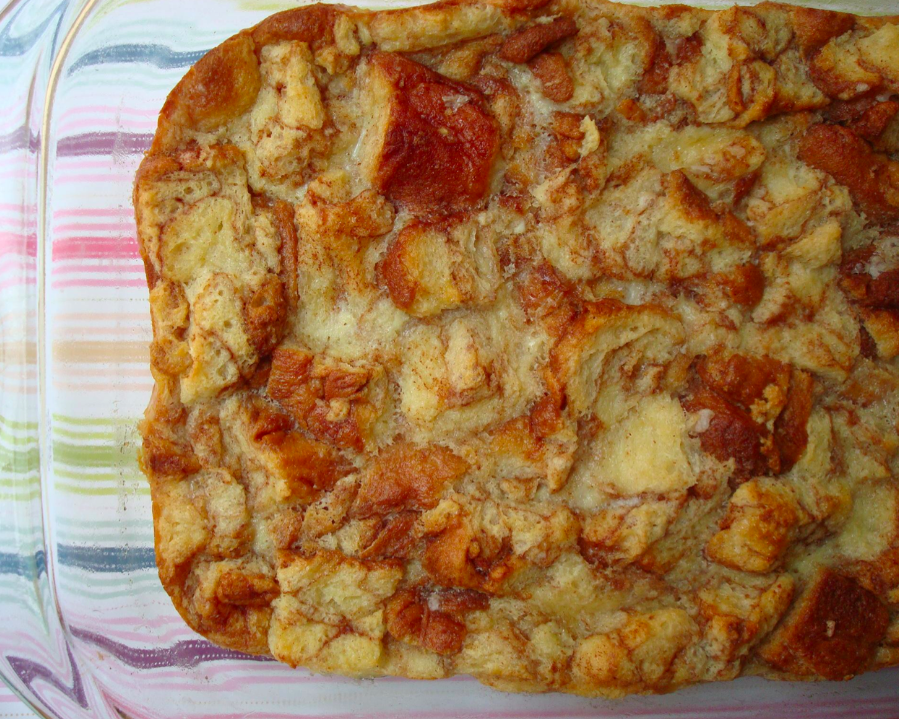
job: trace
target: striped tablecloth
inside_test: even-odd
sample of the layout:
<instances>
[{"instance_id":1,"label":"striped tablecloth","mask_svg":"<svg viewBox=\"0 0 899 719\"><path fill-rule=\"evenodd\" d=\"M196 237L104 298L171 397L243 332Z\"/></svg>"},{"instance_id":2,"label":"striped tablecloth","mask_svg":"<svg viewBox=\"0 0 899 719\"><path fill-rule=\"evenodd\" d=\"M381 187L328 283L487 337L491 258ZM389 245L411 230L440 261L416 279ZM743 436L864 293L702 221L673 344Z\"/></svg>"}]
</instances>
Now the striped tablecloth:
<instances>
[{"instance_id":1,"label":"striped tablecloth","mask_svg":"<svg viewBox=\"0 0 899 719\"><path fill-rule=\"evenodd\" d=\"M167 92L203 52L268 13L301 0L24 0L5 16L0 2L0 272L0 669L64 719L214 718L441 719L697 719L899 719L899 670L832 685L774 685L756 679L694 689L668 697L637 697L616 704L561 696L510 696L492 692L467 677L418 683L395 679L368 683L318 676L218 649L195 636L179 618L158 582L154 566L148 489L136 466L136 425L153 386L148 367L150 332L146 285L134 235L130 191L134 171L151 140L157 113ZM35 716L4 687L0 686L0 719ZM64 37L65 59L57 67L55 94L47 101L51 57ZM44 314L38 314L38 257L46 259ZM46 193L38 192L41 138L46 139ZM39 397L38 349L45 358L43 396ZM360 4L384 6L401 0L357 0ZM893 10L896 0L877 0L876 7ZM44 418L43 452L38 445L40 415ZM77 16L83 21L77 33L66 34Z\"/></svg>"},{"instance_id":2,"label":"striped tablecloth","mask_svg":"<svg viewBox=\"0 0 899 719\"><path fill-rule=\"evenodd\" d=\"M0 684L0 719L19 719L32 718L37 716L24 704L4 685Z\"/></svg>"}]
</instances>

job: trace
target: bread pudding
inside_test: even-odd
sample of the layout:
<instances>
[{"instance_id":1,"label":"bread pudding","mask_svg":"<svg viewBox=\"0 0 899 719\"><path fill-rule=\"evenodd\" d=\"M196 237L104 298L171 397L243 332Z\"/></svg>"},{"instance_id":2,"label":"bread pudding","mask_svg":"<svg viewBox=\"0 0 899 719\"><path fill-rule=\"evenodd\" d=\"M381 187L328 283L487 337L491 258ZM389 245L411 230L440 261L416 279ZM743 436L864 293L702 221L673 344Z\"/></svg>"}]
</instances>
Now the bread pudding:
<instances>
[{"instance_id":1,"label":"bread pudding","mask_svg":"<svg viewBox=\"0 0 899 719\"><path fill-rule=\"evenodd\" d=\"M198 62L170 94L133 189L138 235L150 292L154 390L142 427L141 463L151 488L160 580L188 625L217 644L325 673L433 679L466 673L498 689L618 696L751 675L790 680L842 679L899 662L899 18L869 18L776 4L712 11L676 6L640 8L594 0L454 0L379 13L319 4L282 12L220 44Z\"/></svg>"}]
</instances>

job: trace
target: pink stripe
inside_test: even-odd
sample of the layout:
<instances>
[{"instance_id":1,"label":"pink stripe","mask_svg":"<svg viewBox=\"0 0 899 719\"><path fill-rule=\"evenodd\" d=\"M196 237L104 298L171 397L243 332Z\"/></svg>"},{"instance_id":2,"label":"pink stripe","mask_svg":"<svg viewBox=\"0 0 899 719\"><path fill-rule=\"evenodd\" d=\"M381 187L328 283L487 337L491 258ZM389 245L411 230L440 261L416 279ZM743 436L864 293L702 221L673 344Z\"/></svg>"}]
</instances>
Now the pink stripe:
<instances>
[{"instance_id":1,"label":"pink stripe","mask_svg":"<svg viewBox=\"0 0 899 719\"><path fill-rule=\"evenodd\" d=\"M813 703L803 706L801 710L792 716L799 717L807 717L811 719L846 719L853 714L851 710L856 702L851 702L848 706L844 704L832 707L828 704ZM899 715L895 708L896 699L890 698L885 700L885 706L866 706L864 710L864 719L896 719ZM778 716L776 713L768 716Z\"/></svg>"},{"instance_id":2,"label":"pink stripe","mask_svg":"<svg viewBox=\"0 0 899 719\"><path fill-rule=\"evenodd\" d=\"M123 125L129 129L150 130L154 129L157 123L150 118L143 120L128 119L123 122L110 122L108 117L101 118L97 117L65 122L61 122L57 131L61 136L77 130L87 129L93 132L112 130L114 131L122 129Z\"/></svg>"},{"instance_id":3,"label":"pink stripe","mask_svg":"<svg viewBox=\"0 0 899 719\"><path fill-rule=\"evenodd\" d=\"M84 170L94 170L121 169L122 162L114 160L108 155L101 159L92 159L89 157L80 157L60 158L57 160L56 169L57 173L62 172L68 172ZM127 162L136 169L141 158L138 156L131 162Z\"/></svg>"},{"instance_id":4,"label":"pink stripe","mask_svg":"<svg viewBox=\"0 0 899 719\"><path fill-rule=\"evenodd\" d=\"M7 230L0 232L0 244L8 242L13 242L29 236L25 233L15 232Z\"/></svg>"},{"instance_id":5,"label":"pink stripe","mask_svg":"<svg viewBox=\"0 0 899 719\"><path fill-rule=\"evenodd\" d=\"M105 238L89 237L73 238L63 241L57 241L53 243L52 256L54 260L71 260L97 258L124 259L138 259L140 255L136 240L132 237ZM65 274L65 270L53 267L52 275ZM120 268L105 268L105 271L115 271ZM80 267L75 271L82 271L88 268ZM100 271L104 269L96 268Z\"/></svg>"},{"instance_id":6,"label":"pink stripe","mask_svg":"<svg viewBox=\"0 0 899 719\"><path fill-rule=\"evenodd\" d=\"M0 264L0 279L4 282L9 282L14 280L19 281L36 282L36 272L35 267L26 264L20 261Z\"/></svg>"},{"instance_id":7,"label":"pink stripe","mask_svg":"<svg viewBox=\"0 0 899 719\"><path fill-rule=\"evenodd\" d=\"M0 117L8 117L14 115L18 116L20 114L22 107L25 103L26 95L24 94L17 97L13 100L9 100L11 104L3 106L0 110Z\"/></svg>"},{"instance_id":8,"label":"pink stripe","mask_svg":"<svg viewBox=\"0 0 899 719\"><path fill-rule=\"evenodd\" d=\"M5 262L15 264L26 265L30 267L34 266L36 258L36 239L33 247L29 247L27 243L24 248L19 245L4 247L2 242L0 242L0 257Z\"/></svg>"},{"instance_id":9,"label":"pink stripe","mask_svg":"<svg viewBox=\"0 0 899 719\"><path fill-rule=\"evenodd\" d=\"M11 277L0 280L0 290L6 290L23 285L27 285L34 284L34 278Z\"/></svg>"},{"instance_id":10,"label":"pink stripe","mask_svg":"<svg viewBox=\"0 0 899 719\"><path fill-rule=\"evenodd\" d=\"M53 281L51 286L56 289L75 287L146 287L146 278L135 278L125 279L121 278L99 279L76 278L67 280L57 280Z\"/></svg>"},{"instance_id":11,"label":"pink stripe","mask_svg":"<svg viewBox=\"0 0 899 719\"><path fill-rule=\"evenodd\" d=\"M34 258L30 258L26 256L11 254L0 256L0 274L12 271L29 272L33 274L36 268L34 266Z\"/></svg>"},{"instance_id":12,"label":"pink stripe","mask_svg":"<svg viewBox=\"0 0 899 719\"><path fill-rule=\"evenodd\" d=\"M9 228L22 228L24 218L20 212L6 216L0 215L0 224Z\"/></svg>"},{"instance_id":13,"label":"pink stripe","mask_svg":"<svg viewBox=\"0 0 899 719\"><path fill-rule=\"evenodd\" d=\"M112 691L108 686L104 686L103 690L100 692L101 700L105 706L109 708L109 716L123 715L135 719L162 719L161 715L157 713L150 713L150 710L145 706L136 705L129 700L125 700L121 695ZM142 692L138 691L131 696L141 696ZM135 682L129 682L133 686Z\"/></svg>"},{"instance_id":14,"label":"pink stripe","mask_svg":"<svg viewBox=\"0 0 899 719\"><path fill-rule=\"evenodd\" d=\"M703 706L696 705L682 708L666 707L639 709L628 707L627 712L614 709L606 710L596 707L549 710L543 709L463 712L458 710L389 712L344 713L340 712L303 715L304 719L360 719L363 715L367 719L395 719L400 716L415 717L419 719L462 719L468 717L480 719L553 719L603 717L610 719L626 715L631 716L670 716L706 714L715 711ZM775 705L775 712L766 716L784 719L789 716L809 716L826 718L813 710L807 713L810 703L791 705L802 713L788 715L786 705ZM723 708L729 714L759 717L757 705L750 704L739 707L734 706ZM244 719L248 713L228 714L204 714L201 719ZM266 719L295 719L296 714L266 713ZM877 700L882 703L889 702L885 709L889 710L895 703L895 698ZM864 700L846 702L849 707Z\"/></svg>"},{"instance_id":15,"label":"pink stripe","mask_svg":"<svg viewBox=\"0 0 899 719\"><path fill-rule=\"evenodd\" d=\"M396 719L407 716L419 719L522 719L532 717L536 719L556 719L582 717L622 717L620 712L611 713L594 708L586 710L572 710L552 711L536 710L491 712L450 710L440 711L423 711L408 710L404 712L367 712L363 715L357 712L347 713L342 712L328 713L302 714L303 719L362 719ZM227 714L203 714L194 719L245 719L247 713ZM265 712L266 719L296 719L296 714ZM651 715L659 715L665 713L655 710L628 712L630 716Z\"/></svg>"},{"instance_id":16,"label":"pink stripe","mask_svg":"<svg viewBox=\"0 0 899 719\"><path fill-rule=\"evenodd\" d=\"M107 173L109 174L89 175L64 175L57 177L56 182L65 184L78 183L112 183L130 185L134 177L130 174L121 174Z\"/></svg>"},{"instance_id":17,"label":"pink stripe","mask_svg":"<svg viewBox=\"0 0 899 719\"><path fill-rule=\"evenodd\" d=\"M80 105L68 109L60 115L60 120L66 119L70 116L92 113L101 114L127 114L136 115L142 117L157 117L158 110L147 108L123 107L107 105Z\"/></svg>"},{"instance_id":18,"label":"pink stripe","mask_svg":"<svg viewBox=\"0 0 899 719\"><path fill-rule=\"evenodd\" d=\"M839 707L853 707L861 704L868 705L874 705L882 703L892 703L894 699L886 697L874 697L870 698L821 698L817 699L774 702L754 702L746 705L745 700L740 702L741 706L730 703L721 705L703 706L701 711L714 714L724 711L740 711L749 712L755 715L760 712L770 712L769 716L781 717L786 710L797 710L814 709L809 714L817 719L822 714L818 712L822 709L837 711ZM675 708L675 712L681 713L695 710L687 708Z\"/></svg>"},{"instance_id":19,"label":"pink stripe","mask_svg":"<svg viewBox=\"0 0 899 719\"><path fill-rule=\"evenodd\" d=\"M52 274L61 275L76 273L103 275L113 272L124 274L129 274L144 277L144 267L139 257L122 258L109 258L109 263L86 262L88 258L70 259L62 258L56 259L52 266ZM123 244L120 239L114 246Z\"/></svg>"},{"instance_id":20,"label":"pink stripe","mask_svg":"<svg viewBox=\"0 0 899 719\"><path fill-rule=\"evenodd\" d=\"M107 231L126 231L133 232L135 228L134 220L130 222L124 221L116 222L95 222L91 223L77 222L61 223L53 227L54 232L60 234L73 231L86 232L96 231L100 232Z\"/></svg>"},{"instance_id":21,"label":"pink stripe","mask_svg":"<svg viewBox=\"0 0 899 719\"><path fill-rule=\"evenodd\" d=\"M813 717L817 719L828 719L847 716L846 710L864 704L862 716L869 717L874 710L888 712L895 707L895 698L886 697L871 700L859 699L838 702L839 707L829 701L784 703L765 705L744 703L719 707L710 707L697 704L688 706L648 708L644 709L628 707L627 716L692 716L713 714L717 717L731 716L776 717L783 719L787 717ZM609 719L621 717L623 712L614 709L614 703L608 710L595 706L551 709L499 710L463 712L458 710L389 712L366 712L364 716L369 719L407 716L422 719L460 719L465 716L480 719L550 719L604 717ZM304 715L305 719L359 719L360 714L335 713ZM247 713L203 715L209 719L243 719ZM296 714L271 714L266 712L267 719L294 718ZM237 690L247 686L246 676L233 682ZM183 688L204 691L205 687L189 685ZM284 683L299 682L296 677L288 677ZM581 702L577 698L559 698L564 701ZM225 685L216 685L217 690L226 690ZM771 713L761 713L770 706ZM154 673L154 678L161 675ZM338 679L343 682L351 681Z\"/></svg>"},{"instance_id":22,"label":"pink stripe","mask_svg":"<svg viewBox=\"0 0 899 719\"><path fill-rule=\"evenodd\" d=\"M53 263L51 271L55 274L69 274L78 272L104 275L110 272L115 272L144 276L144 267L139 257L133 257L126 259L111 260L107 263L89 262L80 260L60 259ZM123 244L120 239L117 244ZM113 243L114 239L109 241Z\"/></svg>"},{"instance_id":23,"label":"pink stripe","mask_svg":"<svg viewBox=\"0 0 899 719\"><path fill-rule=\"evenodd\" d=\"M119 617L108 617L104 616L102 619L96 620L93 617L81 615L77 620L72 614L69 618L70 623L79 625L88 624L101 627L110 625L119 626L117 625L133 626L138 625L153 628L163 627L169 625L174 625L182 629L185 636L194 636L192 632L187 628L180 616L161 616L154 618L147 618L131 616ZM101 622L98 624L94 624L94 620Z\"/></svg>"},{"instance_id":24,"label":"pink stripe","mask_svg":"<svg viewBox=\"0 0 899 719\"><path fill-rule=\"evenodd\" d=\"M56 277L78 273L106 276L112 273L144 277L144 266L133 241L129 242L123 238L111 241L107 244L96 242L83 246L70 244L58 249L54 247L51 274Z\"/></svg>"},{"instance_id":25,"label":"pink stripe","mask_svg":"<svg viewBox=\"0 0 899 719\"><path fill-rule=\"evenodd\" d=\"M178 633L171 631L163 634L150 636L146 633L136 636L128 636L132 632L124 633L119 630L109 635L117 641L127 641L131 643L154 648L173 645L180 641L192 640L196 640L196 635L186 635L182 632ZM173 670L174 674L172 678L178 678L178 670ZM158 675L154 675L154 680L160 677ZM183 678L183 671L180 677Z\"/></svg>"},{"instance_id":26,"label":"pink stripe","mask_svg":"<svg viewBox=\"0 0 899 719\"><path fill-rule=\"evenodd\" d=\"M6 171L0 172L0 179L15 180L25 180L28 174L26 170L13 170L11 171Z\"/></svg>"},{"instance_id":27,"label":"pink stripe","mask_svg":"<svg viewBox=\"0 0 899 719\"><path fill-rule=\"evenodd\" d=\"M203 667L203 675L211 680L223 674L238 674L214 683L217 691L226 691L239 689L247 685L247 668L236 663L231 660L215 662L204 662ZM267 675L260 679L267 685L302 684L339 684L351 681L343 677L322 675L305 674L300 672L284 674L277 674ZM199 690L197 686L190 682L184 683L176 681L185 678L184 669L159 668L154 670L147 678L160 683L164 680L166 688L178 686L184 689L190 689Z\"/></svg>"},{"instance_id":28,"label":"pink stripe","mask_svg":"<svg viewBox=\"0 0 899 719\"><path fill-rule=\"evenodd\" d=\"M35 633L23 631L11 631L4 634L4 640L9 642L8 646L16 646L20 653L24 653L26 658L40 662L69 681L71 680L71 670L67 659L61 663L55 654L51 654L47 646L40 642L34 642ZM65 649L61 646L55 646L55 650L65 656ZM61 641L61 637L55 637L58 645Z\"/></svg>"},{"instance_id":29,"label":"pink stripe","mask_svg":"<svg viewBox=\"0 0 899 719\"><path fill-rule=\"evenodd\" d=\"M33 158L22 151L18 151L14 154L10 153L4 153L4 168L23 166L23 167L31 164Z\"/></svg>"},{"instance_id":30,"label":"pink stripe","mask_svg":"<svg viewBox=\"0 0 899 719\"><path fill-rule=\"evenodd\" d=\"M3 166L7 179L13 179L21 181L27 179L34 179L37 175L37 168L31 163L18 162L23 166L9 168L15 163L11 162L8 163L4 162ZM18 160L19 156L12 157L7 154L3 159Z\"/></svg>"},{"instance_id":31,"label":"pink stripe","mask_svg":"<svg viewBox=\"0 0 899 719\"><path fill-rule=\"evenodd\" d=\"M5 230L0 232L0 247L7 245L16 246L20 245L23 239L30 241L36 248L37 236L35 232L27 233Z\"/></svg>"},{"instance_id":32,"label":"pink stripe","mask_svg":"<svg viewBox=\"0 0 899 719\"><path fill-rule=\"evenodd\" d=\"M0 276L13 275L20 275L24 274L30 276L31 280L35 278L36 264L34 258L18 255L6 255L0 257Z\"/></svg>"},{"instance_id":33,"label":"pink stripe","mask_svg":"<svg viewBox=\"0 0 899 719\"><path fill-rule=\"evenodd\" d=\"M15 252L8 252L0 255L0 273L14 269L25 270L34 272L35 266L35 258Z\"/></svg>"},{"instance_id":34,"label":"pink stripe","mask_svg":"<svg viewBox=\"0 0 899 719\"><path fill-rule=\"evenodd\" d=\"M114 285L119 284L126 286L146 286L146 281L142 266L137 266L121 264L117 267L79 266L73 263L67 266L53 267L52 274L55 283L66 281L77 285L83 281L98 280ZM106 256L110 263L120 263L123 259L110 256ZM121 278L122 283L117 283L115 278Z\"/></svg>"},{"instance_id":35,"label":"pink stripe","mask_svg":"<svg viewBox=\"0 0 899 719\"><path fill-rule=\"evenodd\" d=\"M110 632L107 627L105 634L117 641L128 641L138 643L152 643L153 648L162 645L170 645L182 640L196 639L195 635L185 632L182 627L158 634L148 634L148 632L125 631L118 628L115 632ZM146 624L137 619L133 619L131 624ZM102 624L94 624L94 628L103 629Z\"/></svg>"},{"instance_id":36,"label":"pink stripe","mask_svg":"<svg viewBox=\"0 0 899 719\"><path fill-rule=\"evenodd\" d=\"M110 216L114 217L125 216L133 217L133 211L130 207L126 208L88 208L78 207L80 208L62 209L53 212L54 219L65 217L79 217Z\"/></svg>"},{"instance_id":37,"label":"pink stripe","mask_svg":"<svg viewBox=\"0 0 899 719\"><path fill-rule=\"evenodd\" d=\"M70 624L81 626L86 628L95 627L121 626L130 627L137 626L148 627L152 629L168 626L180 627L185 636L195 637L194 633L189 629L180 616L176 615L170 616L164 615L146 618L135 616L131 614L121 617L98 617L88 614L81 614L77 612L67 612L66 617ZM134 605L106 608L106 611L116 611L124 609L134 610Z\"/></svg>"}]
</instances>

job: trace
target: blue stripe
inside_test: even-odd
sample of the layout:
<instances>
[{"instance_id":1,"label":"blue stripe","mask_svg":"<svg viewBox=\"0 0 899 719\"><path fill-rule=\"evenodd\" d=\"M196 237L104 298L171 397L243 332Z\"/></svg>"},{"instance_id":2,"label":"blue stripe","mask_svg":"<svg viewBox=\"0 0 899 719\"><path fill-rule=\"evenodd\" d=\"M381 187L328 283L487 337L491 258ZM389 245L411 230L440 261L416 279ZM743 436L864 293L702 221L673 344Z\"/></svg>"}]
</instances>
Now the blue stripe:
<instances>
[{"instance_id":1,"label":"blue stripe","mask_svg":"<svg viewBox=\"0 0 899 719\"><path fill-rule=\"evenodd\" d=\"M47 28L57 15L59 16L54 32L53 44L51 50L51 57L55 52L56 41L59 30L59 21L63 16L69 0L64 0L51 11L39 25L24 33L14 37L12 33L17 21L29 3L22 3L6 21L0 35L0 56L9 57L23 55L38 43L42 38Z\"/></svg>"},{"instance_id":2,"label":"blue stripe","mask_svg":"<svg viewBox=\"0 0 899 719\"><path fill-rule=\"evenodd\" d=\"M29 580L37 580L46 570L46 564L45 555L43 550L39 550L33 555L29 555L6 553L0 553L0 574L5 574L23 577Z\"/></svg>"},{"instance_id":3,"label":"blue stripe","mask_svg":"<svg viewBox=\"0 0 899 719\"><path fill-rule=\"evenodd\" d=\"M60 565L96 572L111 573L140 571L157 567L153 547L91 546L67 545L57 545L57 555ZM46 572L46 561L44 551L39 549L34 555L17 554L0 552L0 574L20 576L33 581Z\"/></svg>"},{"instance_id":4,"label":"blue stripe","mask_svg":"<svg viewBox=\"0 0 899 719\"><path fill-rule=\"evenodd\" d=\"M136 571L156 568L155 555L152 547L92 546L64 545L58 545L57 550L58 561L62 565L97 572L111 573Z\"/></svg>"},{"instance_id":5,"label":"blue stripe","mask_svg":"<svg viewBox=\"0 0 899 719\"><path fill-rule=\"evenodd\" d=\"M73 63L67 74L71 75L86 67L116 63L135 63L150 64L162 69L171 69L184 68L194 64L207 52L207 50L180 52L163 45L128 44L108 46L86 53Z\"/></svg>"}]
</instances>

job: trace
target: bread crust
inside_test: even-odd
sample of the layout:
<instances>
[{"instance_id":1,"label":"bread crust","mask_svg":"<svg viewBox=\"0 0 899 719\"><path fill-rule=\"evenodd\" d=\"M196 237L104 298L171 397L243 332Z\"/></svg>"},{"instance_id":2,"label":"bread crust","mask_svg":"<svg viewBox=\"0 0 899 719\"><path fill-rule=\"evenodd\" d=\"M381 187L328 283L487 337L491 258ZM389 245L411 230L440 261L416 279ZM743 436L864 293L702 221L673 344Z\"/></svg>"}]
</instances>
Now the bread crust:
<instances>
[{"instance_id":1,"label":"bread crust","mask_svg":"<svg viewBox=\"0 0 899 719\"><path fill-rule=\"evenodd\" d=\"M445 677L465 672L498 689L616 697L750 675L793 680L841 679L899 663L899 228L899 17L868 18L772 3L715 11L679 6L640 8L594 0L448 0L423 7L373 12L337 5L313 5L279 13L210 50L171 91L135 181L134 205L153 318L151 366L156 383L143 423L140 463L152 489L156 553L161 581L187 624L219 645L319 671L355 676Z\"/></svg>"}]
</instances>

